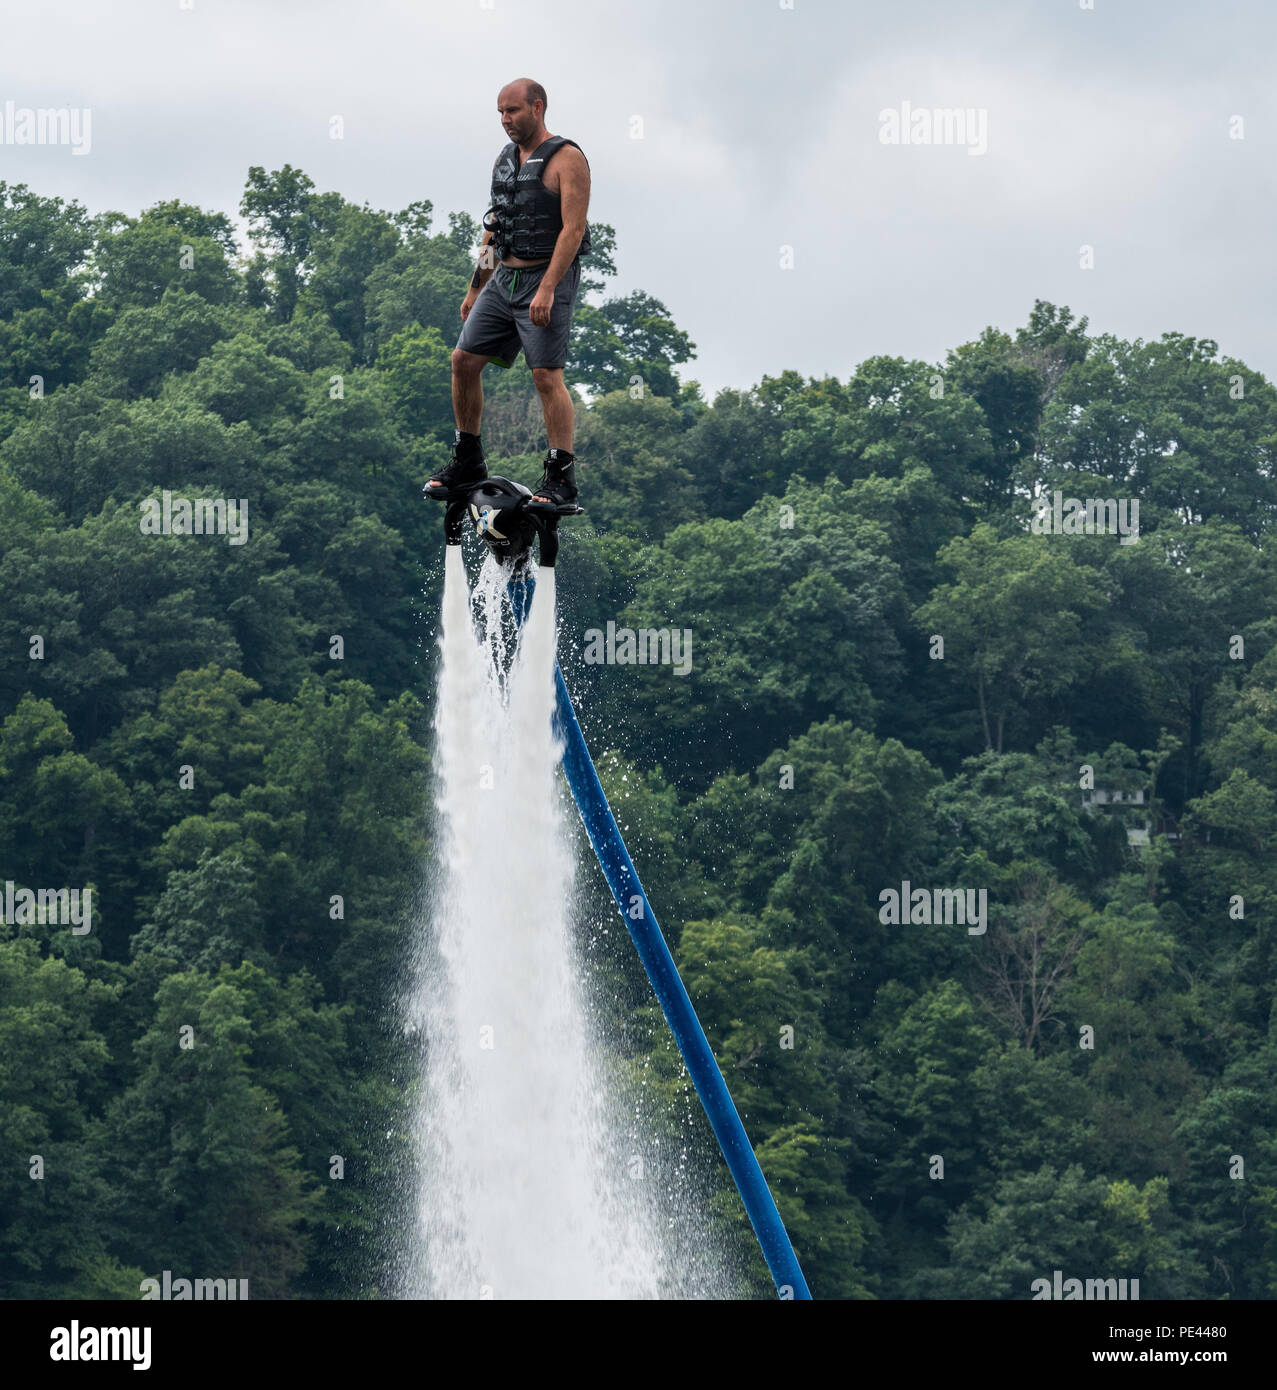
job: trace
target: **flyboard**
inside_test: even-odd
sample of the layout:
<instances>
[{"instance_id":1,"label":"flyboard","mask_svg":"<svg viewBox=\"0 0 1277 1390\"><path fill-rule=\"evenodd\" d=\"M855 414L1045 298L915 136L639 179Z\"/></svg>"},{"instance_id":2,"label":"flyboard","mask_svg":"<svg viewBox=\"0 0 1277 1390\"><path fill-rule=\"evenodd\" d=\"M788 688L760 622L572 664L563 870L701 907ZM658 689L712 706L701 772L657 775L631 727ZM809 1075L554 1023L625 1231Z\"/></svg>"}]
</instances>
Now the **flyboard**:
<instances>
[{"instance_id":1,"label":"flyboard","mask_svg":"<svg viewBox=\"0 0 1277 1390\"><path fill-rule=\"evenodd\" d=\"M579 725L562 672L555 661L556 727L564 742L563 767L590 842L645 969L740 1194L781 1299L812 1299L791 1243L737 1111L609 807ZM538 542L538 569L552 569L557 561L559 520L584 513L579 505L537 502L528 488L504 478L494 477L452 488L425 488L425 495L445 502L445 544L460 546L467 522L508 572L508 589L516 621L521 624L528 613L535 585L531 555L533 543Z\"/></svg>"}]
</instances>

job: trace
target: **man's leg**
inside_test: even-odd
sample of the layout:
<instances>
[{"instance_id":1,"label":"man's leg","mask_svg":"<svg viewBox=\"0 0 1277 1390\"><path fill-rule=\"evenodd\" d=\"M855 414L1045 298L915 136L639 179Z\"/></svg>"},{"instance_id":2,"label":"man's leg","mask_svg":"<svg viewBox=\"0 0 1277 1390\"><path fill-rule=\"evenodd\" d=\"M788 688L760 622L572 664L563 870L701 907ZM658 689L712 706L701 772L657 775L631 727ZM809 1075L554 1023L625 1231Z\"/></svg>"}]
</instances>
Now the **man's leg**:
<instances>
[{"instance_id":1,"label":"man's leg","mask_svg":"<svg viewBox=\"0 0 1277 1390\"><path fill-rule=\"evenodd\" d=\"M573 398L563 379L564 367L568 361L571 318L580 278L579 262L574 262L569 273L555 287L549 325L532 326L528 307L539 286L540 276L530 277L526 293L519 297L517 320L524 349L542 405L550 453L546 461L546 486L549 479L557 480L560 498L547 497L543 492L533 493L538 500L575 500L576 494L572 448L574 429Z\"/></svg>"},{"instance_id":2,"label":"man's leg","mask_svg":"<svg viewBox=\"0 0 1277 1390\"><path fill-rule=\"evenodd\" d=\"M479 435L484 402L482 383L482 369L492 358L455 347L451 358L452 374L451 379L454 414L457 428L470 434Z\"/></svg>"},{"instance_id":3,"label":"man's leg","mask_svg":"<svg viewBox=\"0 0 1277 1390\"><path fill-rule=\"evenodd\" d=\"M425 491L447 496L450 489L465 480L483 477L484 470L479 432L483 407L482 370L491 357L456 347L452 355L452 397L457 428L452 461L427 480Z\"/></svg>"},{"instance_id":4,"label":"man's leg","mask_svg":"<svg viewBox=\"0 0 1277 1390\"><path fill-rule=\"evenodd\" d=\"M532 368L533 379L540 398L547 431L548 447L571 452L574 429L574 415L572 395L566 386L562 368Z\"/></svg>"},{"instance_id":5,"label":"man's leg","mask_svg":"<svg viewBox=\"0 0 1277 1390\"><path fill-rule=\"evenodd\" d=\"M540 398L545 422L549 449L571 456L574 428L574 416L572 396L564 381L562 368L532 368L534 382ZM555 500L535 492L534 499L544 501Z\"/></svg>"}]
</instances>

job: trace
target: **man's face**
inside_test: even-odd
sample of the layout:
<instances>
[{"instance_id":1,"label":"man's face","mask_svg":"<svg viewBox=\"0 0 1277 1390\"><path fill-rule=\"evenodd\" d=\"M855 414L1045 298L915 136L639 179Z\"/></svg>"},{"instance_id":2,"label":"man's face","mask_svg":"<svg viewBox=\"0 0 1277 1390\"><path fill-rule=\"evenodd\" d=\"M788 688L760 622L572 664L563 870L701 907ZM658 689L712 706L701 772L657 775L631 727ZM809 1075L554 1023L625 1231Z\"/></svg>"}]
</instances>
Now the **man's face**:
<instances>
[{"instance_id":1,"label":"man's face","mask_svg":"<svg viewBox=\"0 0 1277 1390\"><path fill-rule=\"evenodd\" d=\"M498 97L498 110L503 126L511 140L520 143L533 133L537 125L537 118L534 108L526 103L522 93L517 89L513 91L503 91Z\"/></svg>"}]
</instances>

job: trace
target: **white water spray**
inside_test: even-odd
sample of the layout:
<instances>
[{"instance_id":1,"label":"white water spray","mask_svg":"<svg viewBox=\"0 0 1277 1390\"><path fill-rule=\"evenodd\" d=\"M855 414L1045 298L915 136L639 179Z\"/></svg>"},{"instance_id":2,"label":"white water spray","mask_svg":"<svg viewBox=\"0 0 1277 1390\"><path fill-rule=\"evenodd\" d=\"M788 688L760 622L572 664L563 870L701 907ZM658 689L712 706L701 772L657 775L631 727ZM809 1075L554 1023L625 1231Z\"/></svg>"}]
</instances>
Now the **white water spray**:
<instances>
[{"instance_id":1,"label":"white water spray","mask_svg":"<svg viewBox=\"0 0 1277 1390\"><path fill-rule=\"evenodd\" d=\"M471 603L460 546L446 551L441 671L435 724L440 858L417 1008L428 1046L426 1088L416 1132L422 1144L417 1240L405 1283L408 1296L440 1298L645 1298L676 1292L686 1281L671 1269L648 1185L635 1181L614 1132L581 994L582 967L571 935L573 855L555 781L559 752L551 736L555 651L554 570L538 568L535 597L521 637L512 630L501 566L487 559Z\"/></svg>"}]
</instances>

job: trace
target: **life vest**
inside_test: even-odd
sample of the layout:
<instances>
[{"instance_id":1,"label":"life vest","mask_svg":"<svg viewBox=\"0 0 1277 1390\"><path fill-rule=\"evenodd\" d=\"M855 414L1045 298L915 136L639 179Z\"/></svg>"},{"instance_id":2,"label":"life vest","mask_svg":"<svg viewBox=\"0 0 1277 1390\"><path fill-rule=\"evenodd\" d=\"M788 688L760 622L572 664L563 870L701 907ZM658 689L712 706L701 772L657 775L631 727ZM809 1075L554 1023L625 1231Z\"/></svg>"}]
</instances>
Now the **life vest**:
<instances>
[{"instance_id":1,"label":"life vest","mask_svg":"<svg viewBox=\"0 0 1277 1390\"><path fill-rule=\"evenodd\" d=\"M563 226L560 194L545 187L542 176L550 157L565 143L580 149L575 141L557 135L548 137L520 166L518 146L512 141L503 148L494 167L491 188L492 205L484 216L483 226L493 232L493 244L498 257L512 256L526 260L539 260L551 257ZM576 255L590 255L591 243L588 224Z\"/></svg>"}]
</instances>

